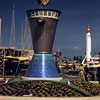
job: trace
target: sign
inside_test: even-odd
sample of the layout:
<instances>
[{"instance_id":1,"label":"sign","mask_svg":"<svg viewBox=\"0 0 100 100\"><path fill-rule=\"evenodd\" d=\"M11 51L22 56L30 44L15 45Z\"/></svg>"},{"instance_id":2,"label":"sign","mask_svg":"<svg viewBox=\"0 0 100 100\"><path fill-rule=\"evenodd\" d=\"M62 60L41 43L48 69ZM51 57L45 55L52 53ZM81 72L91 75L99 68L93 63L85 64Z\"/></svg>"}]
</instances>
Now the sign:
<instances>
[{"instance_id":1,"label":"sign","mask_svg":"<svg viewBox=\"0 0 100 100\"><path fill-rule=\"evenodd\" d=\"M36 10L38 11L32 11L28 13L28 17L30 18L43 17L49 18L58 19L60 14L58 12L54 11L41 10L40 11Z\"/></svg>"}]
</instances>

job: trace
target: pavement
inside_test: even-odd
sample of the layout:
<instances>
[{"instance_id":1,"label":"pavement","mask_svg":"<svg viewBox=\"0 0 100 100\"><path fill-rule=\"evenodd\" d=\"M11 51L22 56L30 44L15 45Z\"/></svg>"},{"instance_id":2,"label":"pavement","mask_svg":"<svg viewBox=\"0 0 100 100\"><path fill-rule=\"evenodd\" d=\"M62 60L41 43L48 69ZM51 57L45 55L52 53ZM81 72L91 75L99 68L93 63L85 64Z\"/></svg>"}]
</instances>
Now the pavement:
<instances>
[{"instance_id":1,"label":"pavement","mask_svg":"<svg viewBox=\"0 0 100 100\"><path fill-rule=\"evenodd\" d=\"M0 100L100 100L100 96L88 97L19 97L5 96L0 96Z\"/></svg>"},{"instance_id":2,"label":"pavement","mask_svg":"<svg viewBox=\"0 0 100 100\"><path fill-rule=\"evenodd\" d=\"M95 83L99 84L99 81L90 81L88 82Z\"/></svg>"}]
</instances>

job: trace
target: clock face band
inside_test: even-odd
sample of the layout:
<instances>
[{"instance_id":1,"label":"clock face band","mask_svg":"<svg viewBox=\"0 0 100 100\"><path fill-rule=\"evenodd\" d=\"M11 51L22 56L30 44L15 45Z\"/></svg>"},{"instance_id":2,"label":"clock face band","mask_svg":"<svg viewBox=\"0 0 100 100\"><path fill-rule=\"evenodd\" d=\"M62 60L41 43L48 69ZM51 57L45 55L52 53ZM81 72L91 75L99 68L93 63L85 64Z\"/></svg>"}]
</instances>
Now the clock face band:
<instances>
[{"instance_id":1,"label":"clock face band","mask_svg":"<svg viewBox=\"0 0 100 100\"><path fill-rule=\"evenodd\" d=\"M60 13L56 11L48 10L50 11L44 10L40 10L36 11L38 10L34 10L32 11L27 11L28 13L28 17L31 18L38 18L36 17L48 18L59 19Z\"/></svg>"}]
</instances>

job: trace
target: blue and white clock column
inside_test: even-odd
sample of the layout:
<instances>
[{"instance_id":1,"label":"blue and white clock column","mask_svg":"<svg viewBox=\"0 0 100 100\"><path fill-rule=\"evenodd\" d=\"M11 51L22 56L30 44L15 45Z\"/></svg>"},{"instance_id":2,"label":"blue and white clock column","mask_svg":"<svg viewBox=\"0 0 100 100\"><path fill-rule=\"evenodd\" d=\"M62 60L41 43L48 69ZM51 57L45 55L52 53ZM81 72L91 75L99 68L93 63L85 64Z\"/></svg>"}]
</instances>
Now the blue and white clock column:
<instances>
[{"instance_id":1,"label":"blue and white clock column","mask_svg":"<svg viewBox=\"0 0 100 100\"><path fill-rule=\"evenodd\" d=\"M59 75L57 70L56 67L52 53L52 49L55 35L57 23L60 15L61 13L61 12L57 10L47 9L35 9L33 10L28 10L27 12L30 24L31 31L32 35L32 39L34 52L35 53L32 60L30 65L25 75L25 77L36 78L59 78Z\"/></svg>"}]
</instances>

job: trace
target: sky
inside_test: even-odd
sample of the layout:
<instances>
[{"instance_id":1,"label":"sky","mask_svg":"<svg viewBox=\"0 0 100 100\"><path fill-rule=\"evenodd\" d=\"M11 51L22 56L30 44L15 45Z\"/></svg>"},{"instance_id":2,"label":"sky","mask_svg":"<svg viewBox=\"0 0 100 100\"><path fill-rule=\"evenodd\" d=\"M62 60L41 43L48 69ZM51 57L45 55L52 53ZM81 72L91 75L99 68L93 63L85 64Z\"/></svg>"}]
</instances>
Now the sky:
<instances>
[{"instance_id":1,"label":"sky","mask_svg":"<svg viewBox=\"0 0 100 100\"><path fill-rule=\"evenodd\" d=\"M58 47L59 48L65 57L81 56L85 56L85 42L86 34L88 26L89 24L90 28L92 37L92 55L93 55L98 52L100 52L100 0L51 0L51 1L47 7L44 8L49 9L56 9L61 11L62 13L58 22L56 33L55 40L54 39L53 51L57 51ZM11 27L12 11L12 6L14 1L15 3L15 24L16 40L17 48L20 41L21 26L24 21L25 21L26 11L30 9L42 8L41 7L35 0L0 0L0 18L2 18L2 46L9 46L10 35L11 31Z\"/></svg>"}]
</instances>

